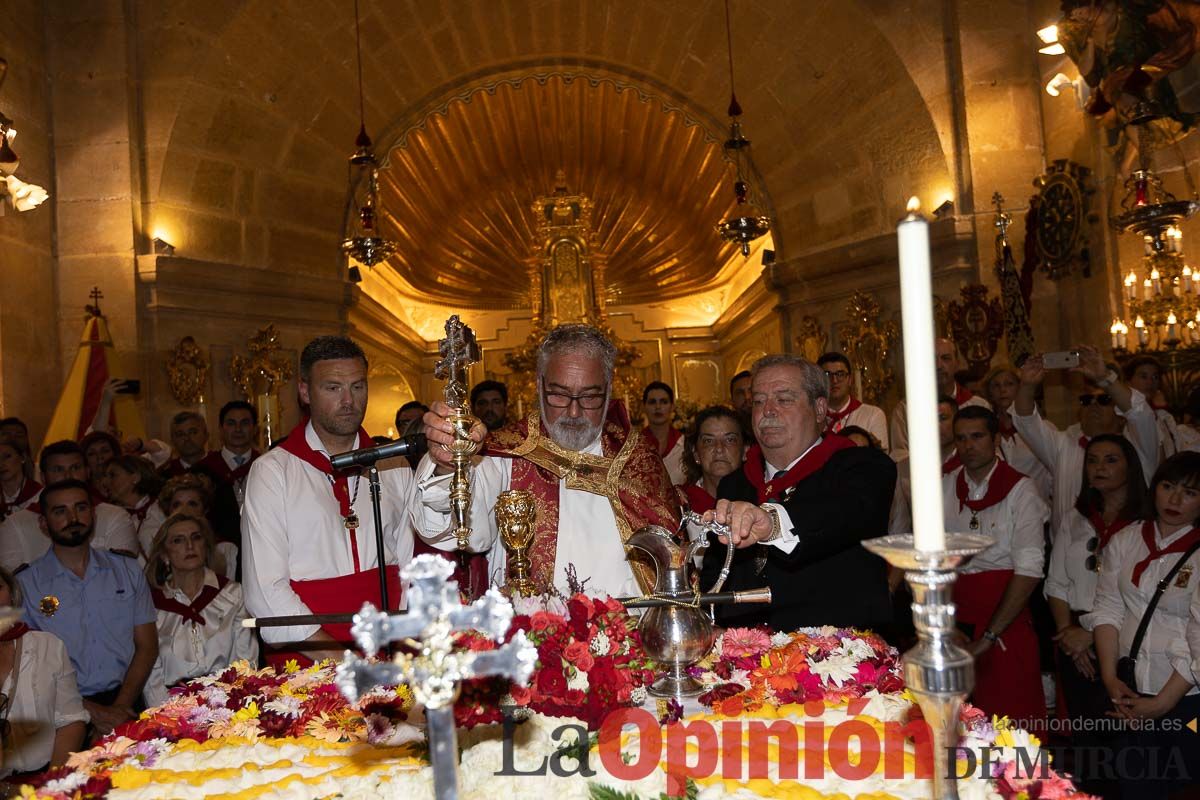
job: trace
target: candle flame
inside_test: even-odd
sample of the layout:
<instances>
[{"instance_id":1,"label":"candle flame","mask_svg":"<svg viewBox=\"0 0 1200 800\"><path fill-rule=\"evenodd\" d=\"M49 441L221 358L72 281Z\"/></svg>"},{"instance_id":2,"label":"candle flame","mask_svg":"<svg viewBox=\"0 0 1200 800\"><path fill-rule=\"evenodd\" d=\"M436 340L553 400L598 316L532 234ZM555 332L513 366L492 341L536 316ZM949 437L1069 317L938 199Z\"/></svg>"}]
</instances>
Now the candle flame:
<instances>
[{"instance_id":1,"label":"candle flame","mask_svg":"<svg viewBox=\"0 0 1200 800\"><path fill-rule=\"evenodd\" d=\"M1159 280L1161 276L1159 272L1155 267L1152 271L1150 276L1151 280Z\"/></svg>"},{"instance_id":2,"label":"candle flame","mask_svg":"<svg viewBox=\"0 0 1200 800\"><path fill-rule=\"evenodd\" d=\"M1182 273L1185 276L1192 276L1192 271L1190 266L1186 265L1185 266Z\"/></svg>"},{"instance_id":3,"label":"candle flame","mask_svg":"<svg viewBox=\"0 0 1200 800\"><path fill-rule=\"evenodd\" d=\"M920 208L920 202L918 196L911 196L907 203L906 209L908 213L916 213Z\"/></svg>"},{"instance_id":4,"label":"candle flame","mask_svg":"<svg viewBox=\"0 0 1200 800\"><path fill-rule=\"evenodd\" d=\"M1125 280L1125 286L1134 286L1136 283L1136 277L1135 273L1131 271Z\"/></svg>"},{"instance_id":5,"label":"candle flame","mask_svg":"<svg viewBox=\"0 0 1200 800\"><path fill-rule=\"evenodd\" d=\"M1119 320L1114 319L1114 321L1110 329L1110 333L1115 334L1119 333L1120 331L1121 324Z\"/></svg>"},{"instance_id":6,"label":"candle flame","mask_svg":"<svg viewBox=\"0 0 1200 800\"><path fill-rule=\"evenodd\" d=\"M1135 328L1145 328L1145 323L1142 317L1138 316L1135 321Z\"/></svg>"},{"instance_id":7,"label":"candle flame","mask_svg":"<svg viewBox=\"0 0 1200 800\"><path fill-rule=\"evenodd\" d=\"M1178 321L1174 311L1170 311L1168 315L1167 322L1168 325L1176 325Z\"/></svg>"}]
</instances>

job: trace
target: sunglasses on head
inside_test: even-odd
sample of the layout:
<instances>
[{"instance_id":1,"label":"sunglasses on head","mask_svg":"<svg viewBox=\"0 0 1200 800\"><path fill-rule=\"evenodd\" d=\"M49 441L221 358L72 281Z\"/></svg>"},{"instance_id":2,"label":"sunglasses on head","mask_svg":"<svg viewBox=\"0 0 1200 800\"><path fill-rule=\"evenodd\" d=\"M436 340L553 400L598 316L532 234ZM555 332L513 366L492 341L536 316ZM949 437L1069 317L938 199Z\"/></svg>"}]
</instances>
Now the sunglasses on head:
<instances>
[{"instance_id":1,"label":"sunglasses on head","mask_svg":"<svg viewBox=\"0 0 1200 800\"><path fill-rule=\"evenodd\" d=\"M1085 407L1095 403L1101 406L1110 406L1113 402L1113 398L1107 394L1084 394L1079 396L1079 401L1080 405Z\"/></svg>"}]
</instances>

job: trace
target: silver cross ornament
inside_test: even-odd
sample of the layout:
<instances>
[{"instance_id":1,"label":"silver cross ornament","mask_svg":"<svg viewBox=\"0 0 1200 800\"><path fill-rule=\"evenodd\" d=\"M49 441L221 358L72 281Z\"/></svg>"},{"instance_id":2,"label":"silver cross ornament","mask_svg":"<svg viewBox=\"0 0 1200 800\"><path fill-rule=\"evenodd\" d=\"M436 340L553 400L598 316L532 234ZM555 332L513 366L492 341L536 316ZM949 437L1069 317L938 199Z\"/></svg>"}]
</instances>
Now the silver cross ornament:
<instances>
[{"instance_id":1,"label":"silver cross ornament","mask_svg":"<svg viewBox=\"0 0 1200 800\"><path fill-rule=\"evenodd\" d=\"M432 553L415 557L402 571L408 612L392 616L367 603L355 617L351 633L368 658L393 642L403 643L409 652L398 652L391 661L374 663L347 650L337 670L336 685L352 703L375 686L406 683L425 710L431 764L434 772L434 800L457 800L459 758L453 710L463 680L488 676L503 676L522 686L527 685L537 659L537 650L519 630L510 641L491 651L455 651L454 640L457 633L474 630L499 643L506 635L514 613L510 602L494 588L466 607L460 603L457 582L450 580L454 567L450 561Z\"/></svg>"}]
</instances>

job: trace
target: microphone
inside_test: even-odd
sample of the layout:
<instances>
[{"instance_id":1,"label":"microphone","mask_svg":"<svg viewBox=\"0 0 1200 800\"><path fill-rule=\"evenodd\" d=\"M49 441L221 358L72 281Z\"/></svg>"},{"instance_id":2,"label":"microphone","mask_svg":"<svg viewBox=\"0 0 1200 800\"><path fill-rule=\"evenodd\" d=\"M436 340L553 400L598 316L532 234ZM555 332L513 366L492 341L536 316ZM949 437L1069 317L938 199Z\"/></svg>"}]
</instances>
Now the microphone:
<instances>
[{"instance_id":1,"label":"microphone","mask_svg":"<svg viewBox=\"0 0 1200 800\"><path fill-rule=\"evenodd\" d=\"M371 467L378 461L394 457L405 456L417 452L423 452L427 444L424 433L410 435L389 443L350 451L331 456L331 466L338 471L357 466L362 467Z\"/></svg>"}]
</instances>

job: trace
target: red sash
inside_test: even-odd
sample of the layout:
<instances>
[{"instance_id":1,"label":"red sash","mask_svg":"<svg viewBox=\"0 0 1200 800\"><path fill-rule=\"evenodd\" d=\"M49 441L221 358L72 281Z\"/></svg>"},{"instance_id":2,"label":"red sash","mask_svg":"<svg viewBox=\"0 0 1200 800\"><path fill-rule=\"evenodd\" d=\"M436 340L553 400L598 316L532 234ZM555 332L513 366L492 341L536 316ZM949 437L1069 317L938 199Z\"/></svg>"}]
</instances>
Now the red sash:
<instances>
[{"instance_id":1,"label":"red sash","mask_svg":"<svg viewBox=\"0 0 1200 800\"><path fill-rule=\"evenodd\" d=\"M224 482L232 484L247 477L249 471L253 461L262 454L252 449L247 460L235 469L231 469L219 450L209 452L198 464L207 468L218 478Z\"/></svg>"},{"instance_id":2,"label":"red sash","mask_svg":"<svg viewBox=\"0 0 1200 800\"><path fill-rule=\"evenodd\" d=\"M31 630L31 628L23 622L18 621L8 630L0 636L0 641L10 641L18 639Z\"/></svg>"},{"instance_id":3,"label":"red sash","mask_svg":"<svg viewBox=\"0 0 1200 800\"><path fill-rule=\"evenodd\" d=\"M960 409L969 401L976 396L966 388L955 383L955 391L954 398L957 405Z\"/></svg>"},{"instance_id":4,"label":"red sash","mask_svg":"<svg viewBox=\"0 0 1200 800\"><path fill-rule=\"evenodd\" d=\"M975 662L976 679L971 702L989 714L1006 715L1012 719L1031 720L1025 727L1035 730L1037 720L1045 718L1045 701L1041 685L1038 640L1033 628L1031 612L1026 604L1001 636L1004 649L997 642ZM953 598L957 608L957 620L973 629L971 639L976 640L982 637L1013 575L1012 570L991 570L978 573L960 574L954 585Z\"/></svg>"},{"instance_id":5,"label":"red sash","mask_svg":"<svg viewBox=\"0 0 1200 800\"><path fill-rule=\"evenodd\" d=\"M976 513L993 506L1003 501L1015 486L1024 476L1001 460L996 460L996 466L989 479L984 497L978 500L972 500L968 498L969 491L965 476L966 472L965 467L958 472L955 483L956 496L959 502L959 512L963 510L964 506Z\"/></svg>"},{"instance_id":6,"label":"red sash","mask_svg":"<svg viewBox=\"0 0 1200 800\"><path fill-rule=\"evenodd\" d=\"M37 496L44 489L43 485L26 477L15 499L10 503L4 500L3 496L0 494L0 520L5 519L12 513L22 508L26 502Z\"/></svg>"},{"instance_id":7,"label":"red sash","mask_svg":"<svg viewBox=\"0 0 1200 800\"><path fill-rule=\"evenodd\" d=\"M835 433L841 430L844 426L844 419L863 405L858 399L851 397L845 408L841 411L827 411L827 424L826 433Z\"/></svg>"},{"instance_id":8,"label":"red sash","mask_svg":"<svg viewBox=\"0 0 1200 800\"><path fill-rule=\"evenodd\" d=\"M314 450L306 441L306 430L309 420L305 417L289 434L285 441L280 445L282 449L300 459L328 477L332 488L333 494L339 505L339 512L344 519L350 519L354 513L349 488L348 472L333 470L328 457ZM357 544L356 527L348 527L355 574L361 570ZM371 447L372 442L365 430L359 427L357 448ZM379 553L378 557L383 560L384 554Z\"/></svg>"},{"instance_id":9,"label":"red sash","mask_svg":"<svg viewBox=\"0 0 1200 800\"><path fill-rule=\"evenodd\" d=\"M657 452L664 456L670 453L682 436L681 432L673 427L669 428L667 446L665 451L661 449L660 444L657 439L648 426L642 429L642 435L649 439Z\"/></svg>"},{"instance_id":10,"label":"red sash","mask_svg":"<svg viewBox=\"0 0 1200 800\"><path fill-rule=\"evenodd\" d=\"M687 497L690 510L698 514L702 514L716 507L716 499L711 495L701 486L694 484L686 484L683 488Z\"/></svg>"},{"instance_id":11,"label":"red sash","mask_svg":"<svg viewBox=\"0 0 1200 800\"><path fill-rule=\"evenodd\" d=\"M1090 440L1088 436L1081 436L1078 441L1080 448L1086 450L1087 447Z\"/></svg>"},{"instance_id":12,"label":"red sash","mask_svg":"<svg viewBox=\"0 0 1200 800\"><path fill-rule=\"evenodd\" d=\"M770 481L765 480L765 463L760 446L756 444L749 449L743 468L747 478L757 492L759 504L764 503L770 498L777 497L821 469L835 453L841 450L856 447L849 439L836 435L825 436L794 465L781 477L774 478Z\"/></svg>"},{"instance_id":13,"label":"red sash","mask_svg":"<svg viewBox=\"0 0 1200 800\"><path fill-rule=\"evenodd\" d=\"M1089 516L1088 520L1097 534L1098 540L1097 552L1102 551L1112 537L1116 533L1131 524L1132 520L1127 520L1119 517L1110 525L1105 525L1101 514L1097 511L1093 510Z\"/></svg>"},{"instance_id":14,"label":"red sash","mask_svg":"<svg viewBox=\"0 0 1200 800\"><path fill-rule=\"evenodd\" d=\"M1200 537L1200 528L1193 528L1183 536L1167 547L1160 549L1157 544L1155 532L1156 524L1152 518L1143 524L1141 532L1143 539L1150 553L1135 565L1132 572L1132 583L1140 586L1140 579L1144 571L1155 559L1170 554L1181 553L1189 549Z\"/></svg>"},{"instance_id":15,"label":"red sash","mask_svg":"<svg viewBox=\"0 0 1200 800\"><path fill-rule=\"evenodd\" d=\"M1011 416L1007 413L1003 413L999 415L1000 423L999 433L1004 439L1011 440L1015 438L1017 434L1016 429L1011 420Z\"/></svg>"},{"instance_id":16,"label":"red sash","mask_svg":"<svg viewBox=\"0 0 1200 800\"><path fill-rule=\"evenodd\" d=\"M195 625L205 626L206 622L201 613L219 594L229 581L224 575L217 575L217 586L205 584L196 598L187 605L167 595L159 588L151 588L151 595L156 609L177 614Z\"/></svg>"}]
</instances>

